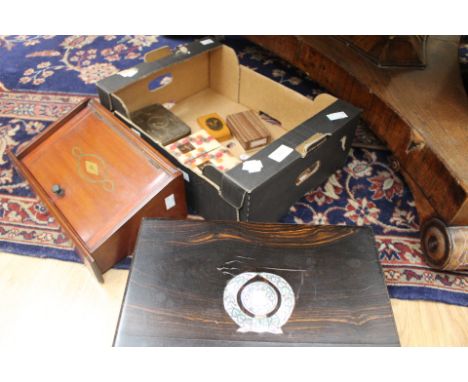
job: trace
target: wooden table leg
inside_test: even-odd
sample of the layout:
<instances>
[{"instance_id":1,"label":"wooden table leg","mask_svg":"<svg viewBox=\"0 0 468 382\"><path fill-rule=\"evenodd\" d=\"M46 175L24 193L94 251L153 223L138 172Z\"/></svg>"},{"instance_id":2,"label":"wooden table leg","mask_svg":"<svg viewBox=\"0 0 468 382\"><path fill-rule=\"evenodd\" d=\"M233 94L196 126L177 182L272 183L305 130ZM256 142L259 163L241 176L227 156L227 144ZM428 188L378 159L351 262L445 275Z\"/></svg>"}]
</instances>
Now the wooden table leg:
<instances>
[{"instance_id":1,"label":"wooden table leg","mask_svg":"<svg viewBox=\"0 0 468 382\"><path fill-rule=\"evenodd\" d=\"M421 232L421 242L424 254L428 263L437 268L456 271L464 270L468 270L468 226L459 226L447 227L443 221L437 218L432 218L423 224Z\"/></svg>"}]
</instances>

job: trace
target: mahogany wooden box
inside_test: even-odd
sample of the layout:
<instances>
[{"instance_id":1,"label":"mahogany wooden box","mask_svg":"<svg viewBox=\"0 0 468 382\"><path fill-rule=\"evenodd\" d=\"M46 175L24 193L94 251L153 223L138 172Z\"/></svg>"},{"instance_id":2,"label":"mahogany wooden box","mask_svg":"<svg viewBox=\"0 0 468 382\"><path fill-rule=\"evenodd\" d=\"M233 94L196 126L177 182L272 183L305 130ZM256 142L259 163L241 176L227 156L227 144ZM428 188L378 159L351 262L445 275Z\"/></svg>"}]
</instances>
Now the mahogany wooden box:
<instances>
[{"instance_id":1,"label":"mahogany wooden box","mask_svg":"<svg viewBox=\"0 0 468 382\"><path fill-rule=\"evenodd\" d=\"M101 281L103 273L133 251L140 222L143 216L182 218L186 217L186 204L182 174L138 136L134 134L121 122L95 100L87 100L75 108L71 113L52 125L29 144L15 153L8 151L10 158L75 244L78 254Z\"/></svg>"},{"instance_id":2,"label":"mahogany wooden box","mask_svg":"<svg viewBox=\"0 0 468 382\"><path fill-rule=\"evenodd\" d=\"M321 226L235 222L144 219L141 227L114 342L114 346L267 346L356 345L399 346L399 340L388 295L371 230L363 227Z\"/></svg>"}]
</instances>

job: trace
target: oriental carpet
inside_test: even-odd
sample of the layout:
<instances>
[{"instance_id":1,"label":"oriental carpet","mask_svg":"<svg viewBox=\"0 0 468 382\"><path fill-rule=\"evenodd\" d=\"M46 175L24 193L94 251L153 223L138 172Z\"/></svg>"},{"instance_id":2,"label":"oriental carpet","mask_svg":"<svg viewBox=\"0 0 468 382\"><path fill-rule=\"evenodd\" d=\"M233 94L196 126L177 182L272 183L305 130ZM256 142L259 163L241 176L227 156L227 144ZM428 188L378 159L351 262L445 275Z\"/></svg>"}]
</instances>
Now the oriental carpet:
<instances>
[{"instance_id":1,"label":"oriental carpet","mask_svg":"<svg viewBox=\"0 0 468 382\"><path fill-rule=\"evenodd\" d=\"M42 131L59 117L67 113L84 97L96 97L95 82L120 70L128 68L142 61L145 53L163 45L174 48L187 42L189 38L180 39L157 36L0 36L0 251L32 256L73 261L80 261L71 242L39 201L26 182L12 166L4 151L7 146L16 149ZM419 221L412 196L401 175L393 170L390 164L390 152L375 138L367 127L361 124L345 166L334 174L320 187L311 191L295 204L281 221L291 223L355 225L370 225L376 236L376 244L390 296L395 298L429 300L468 306L468 273L434 271L424 263L419 242ZM311 98L324 91L302 73L258 47L240 38L229 37L225 42L236 50L241 63ZM117 266L127 269L131 259L126 259Z\"/></svg>"}]
</instances>

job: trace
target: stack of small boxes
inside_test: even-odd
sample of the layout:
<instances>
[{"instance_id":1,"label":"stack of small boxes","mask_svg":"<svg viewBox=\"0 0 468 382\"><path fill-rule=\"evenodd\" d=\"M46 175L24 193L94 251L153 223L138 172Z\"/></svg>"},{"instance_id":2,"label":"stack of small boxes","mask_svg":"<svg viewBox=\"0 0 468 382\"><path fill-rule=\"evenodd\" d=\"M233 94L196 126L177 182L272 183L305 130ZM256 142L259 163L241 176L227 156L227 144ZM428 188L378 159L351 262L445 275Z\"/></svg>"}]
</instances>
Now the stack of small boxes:
<instances>
[{"instance_id":1,"label":"stack of small boxes","mask_svg":"<svg viewBox=\"0 0 468 382\"><path fill-rule=\"evenodd\" d=\"M206 165L211 165L221 171L226 171L241 162L231 154L229 149L225 148L214 138L204 130L199 131L199 132L192 134L173 143L166 147L171 154L179 160L184 165L190 168L194 171L200 173Z\"/></svg>"},{"instance_id":2,"label":"stack of small boxes","mask_svg":"<svg viewBox=\"0 0 468 382\"><path fill-rule=\"evenodd\" d=\"M181 163L195 172L201 175L204 167L210 165L222 172L226 171L234 167L242 161L238 158L236 158L228 148L220 143L232 138L231 132L246 151L258 148L269 143L271 139L269 132L264 126L260 118L252 111L245 111L227 116L227 124L219 114L213 113L199 117L196 122L204 129L189 135L183 137L172 143L165 145L166 149ZM172 127L168 125L167 128Z\"/></svg>"}]
</instances>

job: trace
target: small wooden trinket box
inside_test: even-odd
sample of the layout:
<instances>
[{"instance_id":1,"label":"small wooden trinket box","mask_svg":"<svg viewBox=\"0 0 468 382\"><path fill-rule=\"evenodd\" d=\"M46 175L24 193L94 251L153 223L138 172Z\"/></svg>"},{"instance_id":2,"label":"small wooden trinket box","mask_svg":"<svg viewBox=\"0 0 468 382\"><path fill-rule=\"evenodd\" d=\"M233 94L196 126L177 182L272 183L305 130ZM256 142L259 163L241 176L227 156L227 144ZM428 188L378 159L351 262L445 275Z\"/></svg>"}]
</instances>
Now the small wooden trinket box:
<instances>
[{"instance_id":1,"label":"small wooden trinket box","mask_svg":"<svg viewBox=\"0 0 468 382\"><path fill-rule=\"evenodd\" d=\"M163 217L184 218L187 214L183 177L179 171L144 141L129 130L127 126L96 101L84 101L69 114L49 127L28 145L14 154L7 150L12 161L29 183L67 234L74 242L78 254L101 282L103 273L133 251L142 217Z\"/></svg>"},{"instance_id":2,"label":"small wooden trinket box","mask_svg":"<svg viewBox=\"0 0 468 382\"><path fill-rule=\"evenodd\" d=\"M265 127L261 119L256 115L254 111L249 110L243 112L232 114L227 117L227 124L233 134L241 144L245 150L251 150L268 144L271 140L271 136L269 132Z\"/></svg>"}]
</instances>

